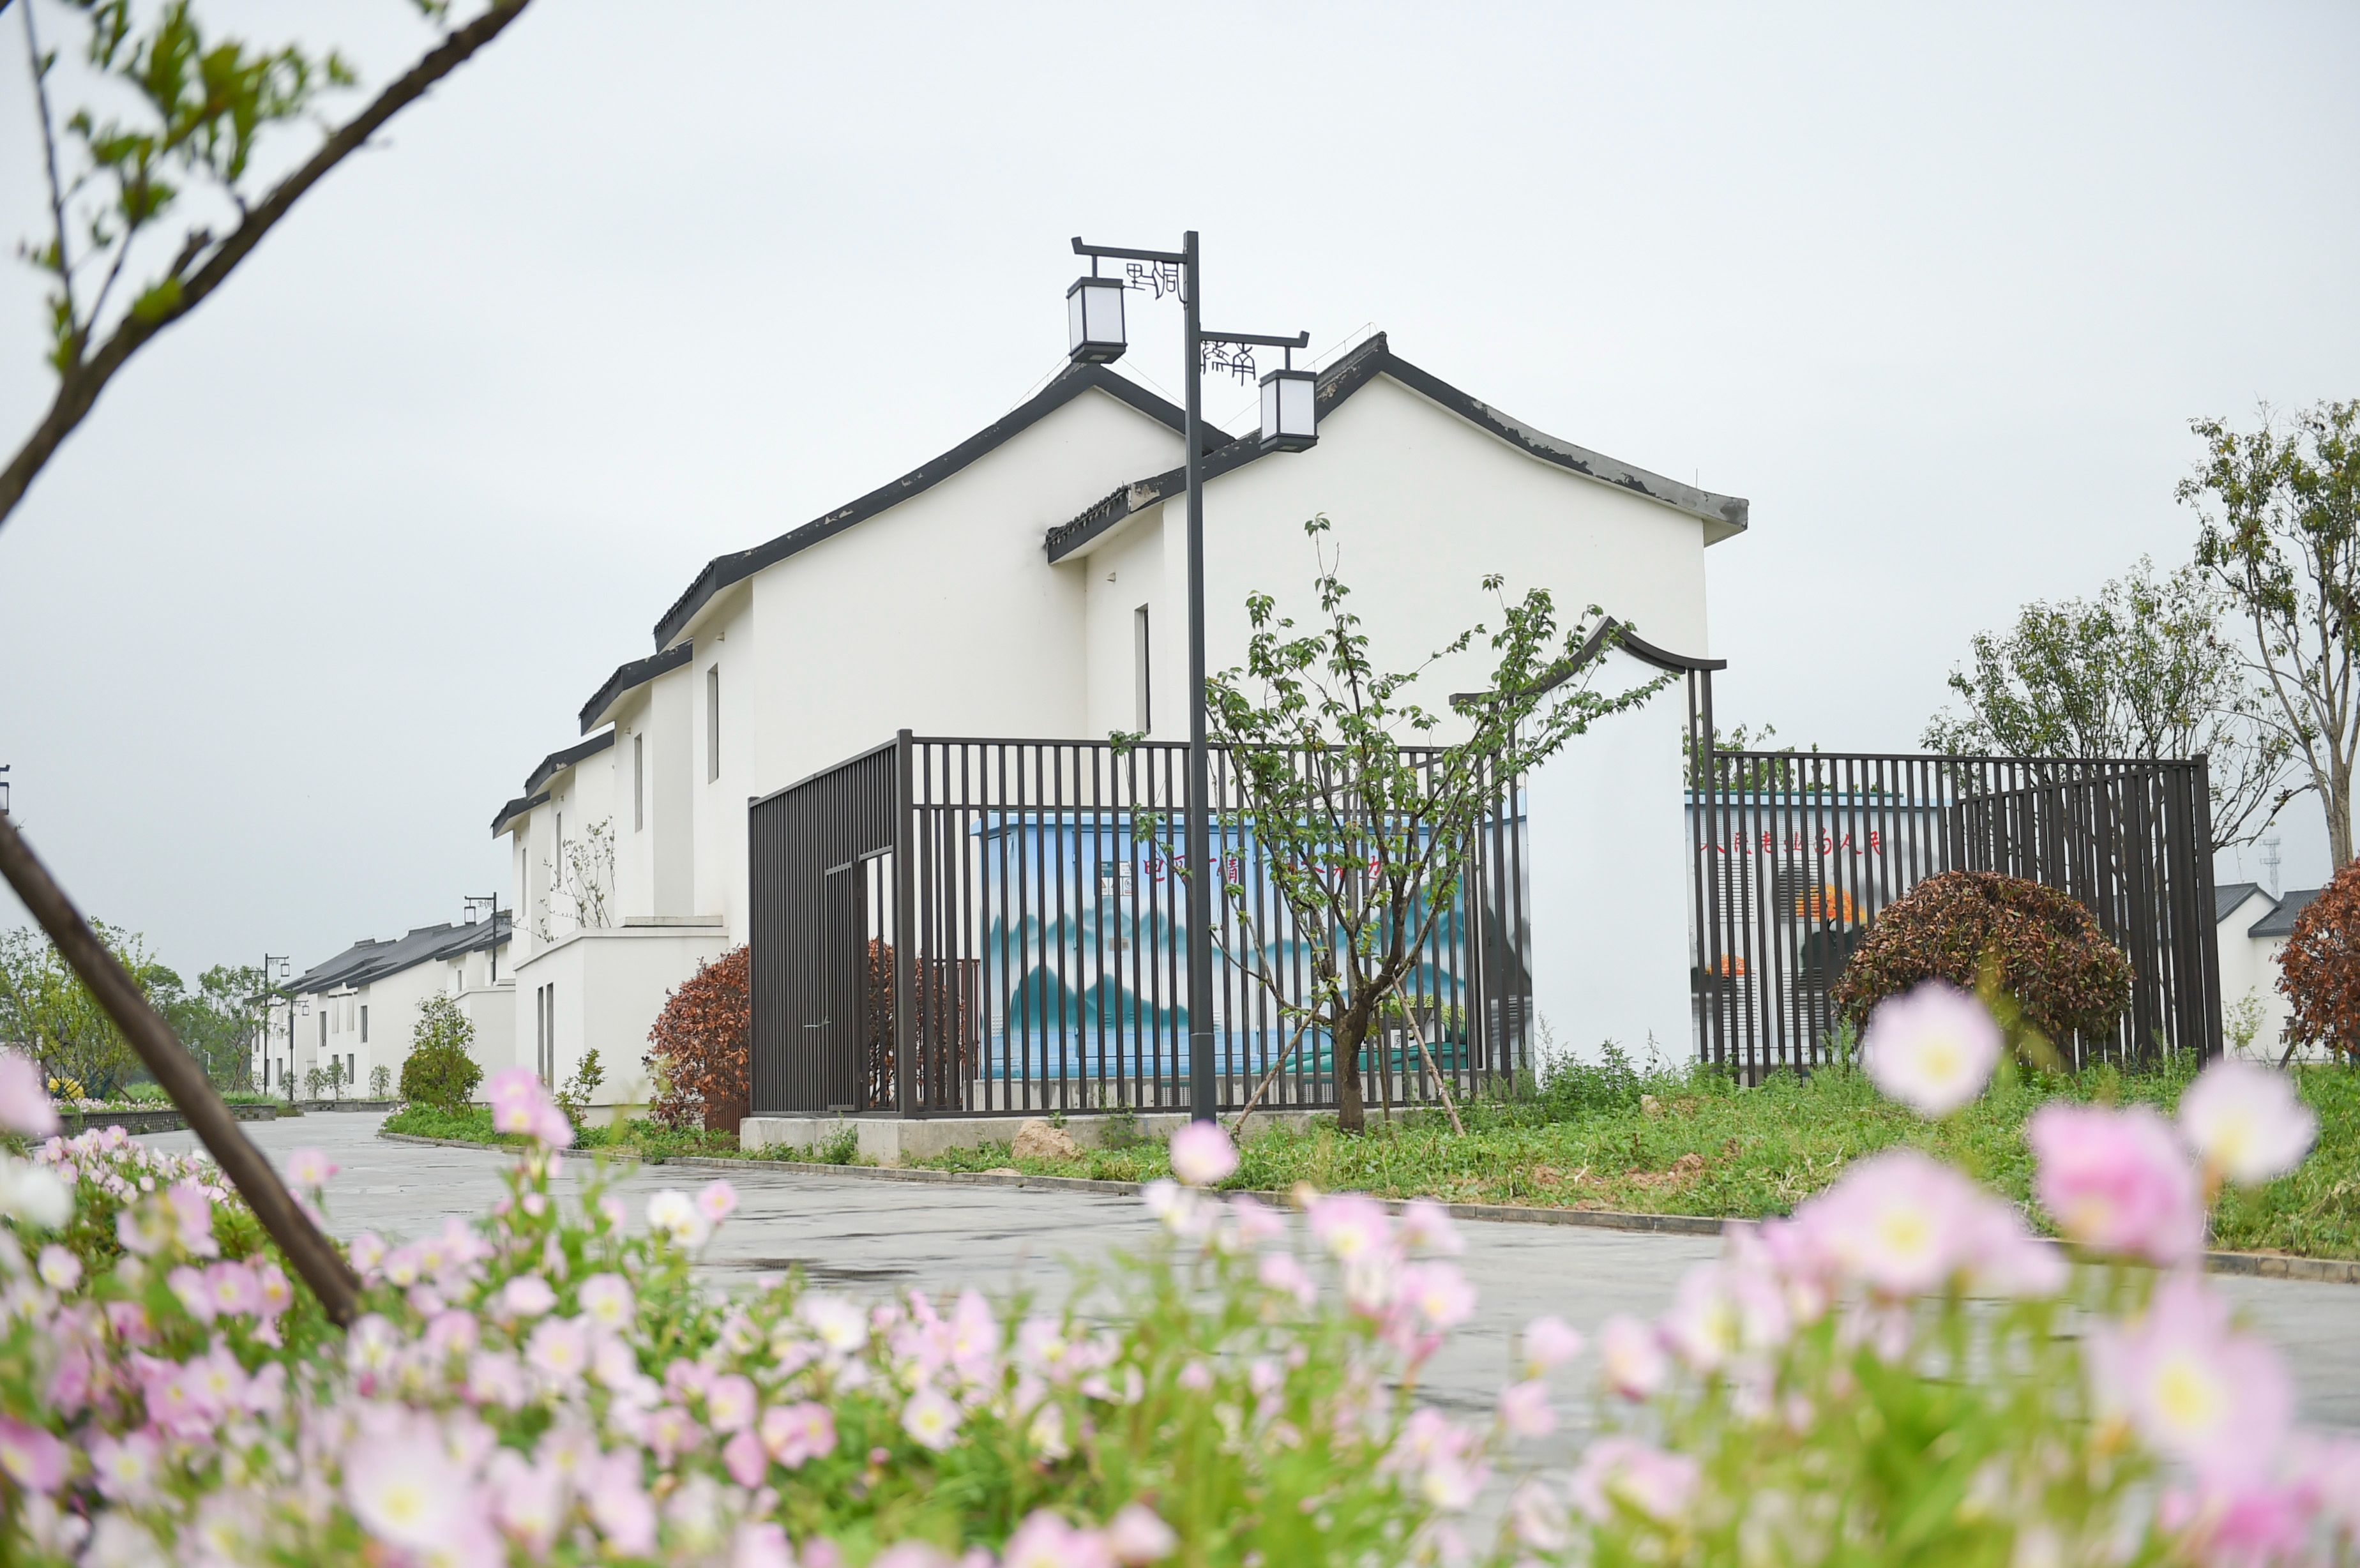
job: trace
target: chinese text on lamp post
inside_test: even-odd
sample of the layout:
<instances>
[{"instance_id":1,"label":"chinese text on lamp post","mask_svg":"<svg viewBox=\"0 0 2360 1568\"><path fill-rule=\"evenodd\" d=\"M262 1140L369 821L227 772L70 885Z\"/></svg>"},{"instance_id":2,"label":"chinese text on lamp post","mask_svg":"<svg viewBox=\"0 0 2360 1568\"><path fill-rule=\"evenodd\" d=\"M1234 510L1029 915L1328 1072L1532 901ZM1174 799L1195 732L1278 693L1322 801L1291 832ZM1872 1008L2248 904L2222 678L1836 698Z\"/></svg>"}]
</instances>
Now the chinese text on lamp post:
<instances>
[{"instance_id":1,"label":"chinese text on lamp post","mask_svg":"<svg viewBox=\"0 0 2360 1568\"><path fill-rule=\"evenodd\" d=\"M1127 346L1123 297L1131 289L1179 296L1184 314L1184 430L1186 506L1189 736L1183 855L1185 869L1190 1101L1194 1119L1209 1122L1217 1110L1210 933L1213 913L1209 878L1198 872L1210 865L1208 823L1209 767L1207 735L1200 377L1207 367L1218 367L1248 381L1253 378L1255 346L1286 350L1285 365L1261 376L1260 444L1264 450L1299 452L1316 442L1315 374L1292 367L1292 352L1308 346L1307 332L1290 338L1202 329L1198 234L1188 230L1178 252L1092 245L1075 236L1074 252L1091 258L1092 275L1077 279L1068 291L1069 355L1076 364L1104 364L1120 357ZM1105 259L1128 263L1124 278L1101 277L1098 269Z\"/></svg>"}]
</instances>

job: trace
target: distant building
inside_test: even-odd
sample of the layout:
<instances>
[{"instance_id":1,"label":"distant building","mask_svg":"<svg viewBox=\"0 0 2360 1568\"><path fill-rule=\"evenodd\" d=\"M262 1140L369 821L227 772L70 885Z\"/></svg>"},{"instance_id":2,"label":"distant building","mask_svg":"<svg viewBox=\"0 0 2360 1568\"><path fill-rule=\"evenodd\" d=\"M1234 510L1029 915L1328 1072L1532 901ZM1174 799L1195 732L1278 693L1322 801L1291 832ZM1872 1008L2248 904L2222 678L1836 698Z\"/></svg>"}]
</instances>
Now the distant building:
<instances>
[{"instance_id":1,"label":"distant building","mask_svg":"<svg viewBox=\"0 0 2360 1568\"><path fill-rule=\"evenodd\" d=\"M2286 996L2278 989L2280 956L2300 911L2324 889L2297 889L2276 898L2257 883L2235 882L2217 885L2215 901L2219 965L2225 1039L2232 1047L2245 1022L2255 1023L2251 1038L2242 1054L2275 1063L2287 1051L2285 1033L2290 1013ZM2306 1059L2321 1059L2326 1052L2315 1047L2300 1054Z\"/></svg>"},{"instance_id":2,"label":"distant building","mask_svg":"<svg viewBox=\"0 0 2360 1568\"><path fill-rule=\"evenodd\" d=\"M286 988L297 998L288 1032L270 1033L255 1080L268 1090L300 1096L307 1093L307 1074L337 1064L346 1098L367 1092L373 1069L386 1065L394 1083L410 1051L422 1002L437 993L452 996L475 1026L474 1054L489 1072L513 1062L514 982L508 971L511 917L502 911L487 923L432 925L389 940L364 939L292 981Z\"/></svg>"}]
</instances>

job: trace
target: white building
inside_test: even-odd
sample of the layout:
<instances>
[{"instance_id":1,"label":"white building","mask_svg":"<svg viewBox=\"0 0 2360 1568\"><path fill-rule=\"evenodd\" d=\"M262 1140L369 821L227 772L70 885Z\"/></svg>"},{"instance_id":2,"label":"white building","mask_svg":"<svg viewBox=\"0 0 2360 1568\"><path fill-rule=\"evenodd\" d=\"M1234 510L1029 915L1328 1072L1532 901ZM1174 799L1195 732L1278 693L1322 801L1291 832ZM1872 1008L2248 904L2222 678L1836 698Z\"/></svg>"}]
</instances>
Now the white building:
<instances>
[{"instance_id":1,"label":"white building","mask_svg":"<svg viewBox=\"0 0 2360 1568\"><path fill-rule=\"evenodd\" d=\"M451 995L475 1028L474 1052L488 1073L513 1061L514 982L508 971L511 937L508 914L499 913L491 922L421 927L396 939L364 939L288 984L295 999L291 1035L273 1033L255 1078L265 1089L305 1097L311 1073L336 1066L344 1098L368 1093L375 1069L382 1065L396 1086L425 998L437 994Z\"/></svg>"},{"instance_id":2,"label":"white building","mask_svg":"<svg viewBox=\"0 0 2360 1568\"><path fill-rule=\"evenodd\" d=\"M2279 959L2298 916L2323 889L2296 889L2276 897L2256 883L2234 882L2217 885L2215 901L2221 997L2223 1008L2224 1036L2232 1042L2251 1025L2250 1042L2238 1053L2275 1062L2286 1052L2289 1007L2277 986L2280 976ZM2306 1059L2320 1059L2325 1051L2316 1049L2302 1053Z\"/></svg>"},{"instance_id":3,"label":"white building","mask_svg":"<svg viewBox=\"0 0 2360 1568\"><path fill-rule=\"evenodd\" d=\"M656 623L654 656L618 668L580 712L583 744L546 757L492 824L511 844L519 933L516 1048L554 1083L595 1047L613 1085L632 1073L665 989L748 937L747 802L911 729L918 734L1078 738L1141 729L1163 738L1186 731L1182 411L1104 366L1075 365L977 435L880 489L752 549L713 560ZM1708 653L1704 550L1746 528L1748 506L1606 458L1515 420L1401 358L1380 332L1319 376L1317 445L1284 455L1208 429L1205 498L1208 660L1215 670L1242 661L1249 593L1267 591L1295 614L1309 610L1315 558L1302 524L1321 512L1379 662L1406 668L1499 608L1481 579L1500 572L1510 593L1549 588L1568 626L1594 604L1657 648L1693 659ZM1591 875L1591 851L1660 840L1660 879L1628 887L1617 930L1633 943L1662 943L1645 1005L1622 1009L1649 1032L1688 1030L1686 864L1677 768L1685 700L1676 687L1627 722L1616 753L1657 763L1617 798L1660 790L1635 824L1593 805L1557 871L1535 866L1535 904L1546 878ZM1482 648L1438 664L1423 684L1431 709L1490 676ZM1583 1006L1579 985L1558 1005Z\"/></svg>"}]
</instances>

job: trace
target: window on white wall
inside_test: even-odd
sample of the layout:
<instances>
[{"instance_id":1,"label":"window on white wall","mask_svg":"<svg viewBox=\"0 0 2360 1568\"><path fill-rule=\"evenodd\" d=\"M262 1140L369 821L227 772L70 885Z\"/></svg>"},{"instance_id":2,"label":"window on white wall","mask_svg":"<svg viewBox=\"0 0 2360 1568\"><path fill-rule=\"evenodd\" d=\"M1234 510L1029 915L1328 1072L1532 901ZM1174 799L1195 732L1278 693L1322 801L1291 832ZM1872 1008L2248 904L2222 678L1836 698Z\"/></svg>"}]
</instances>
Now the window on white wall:
<instances>
[{"instance_id":1,"label":"window on white wall","mask_svg":"<svg viewBox=\"0 0 2360 1568\"><path fill-rule=\"evenodd\" d=\"M635 833L644 828L644 735L634 734L632 752L633 763L633 825Z\"/></svg>"},{"instance_id":2,"label":"window on white wall","mask_svg":"<svg viewBox=\"0 0 2360 1568\"><path fill-rule=\"evenodd\" d=\"M1150 606L1142 604L1134 612L1135 728L1142 734L1149 733L1152 729Z\"/></svg>"},{"instance_id":3,"label":"window on white wall","mask_svg":"<svg viewBox=\"0 0 2360 1568\"><path fill-rule=\"evenodd\" d=\"M707 689L708 709L707 720L708 781L716 781L720 774L720 672L717 664L708 669Z\"/></svg>"},{"instance_id":4,"label":"window on white wall","mask_svg":"<svg viewBox=\"0 0 2360 1568\"><path fill-rule=\"evenodd\" d=\"M368 1007L364 1004L359 1007L359 1039L361 1043L366 1043L368 1039Z\"/></svg>"}]
</instances>

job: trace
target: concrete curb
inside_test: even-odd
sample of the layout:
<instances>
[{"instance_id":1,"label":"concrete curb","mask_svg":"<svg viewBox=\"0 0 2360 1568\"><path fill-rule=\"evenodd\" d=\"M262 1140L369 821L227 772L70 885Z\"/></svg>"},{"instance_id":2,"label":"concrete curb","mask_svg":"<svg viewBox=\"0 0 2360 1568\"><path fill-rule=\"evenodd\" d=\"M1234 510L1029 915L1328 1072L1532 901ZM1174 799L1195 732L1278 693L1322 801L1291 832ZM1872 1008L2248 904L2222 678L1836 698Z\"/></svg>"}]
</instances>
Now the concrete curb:
<instances>
[{"instance_id":1,"label":"concrete curb","mask_svg":"<svg viewBox=\"0 0 2360 1568\"><path fill-rule=\"evenodd\" d=\"M1137 1195L1144 1184L1129 1181L1050 1176L889 1168L777 1160L686 1156L646 1162L716 1171L756 1170L879 1181L1076 1192L1115 1196ZM1578 1226L1647 1234L1713 1236L1721 1235L1732 1221L1706 1216L1456 1203L1442 1205L1453 1218L1471 1221ZM2203 1255L2207 1273L2360 1286L2360 1259L2316 1258L2273 1254L2213 1251ZM377 1136L396 1141L501 1152L507 1146L381 1132ZM1249 1194L1274 1203L1286 1203L1286 1194L1264 1192ZM1392 1213L1399 1214L1407 1200L1380 1199Z\"/></svg>"},{"instance_id":2,"label":"concrete curb","mask_svg":"<svg viewBox=\"0 0 2360 1568\"><path fill-rule=\"evenodd\" d=\"M74 1137L83 1132L120 1126L132 1136L187 1129L186 1119L177 1108L160 1110L97 1112L59 1111L62 1136ZM272 1106L240 1104L228 1106L237 1122L279 1120L281 1113Z\"/></svg>"}]
</instances>

